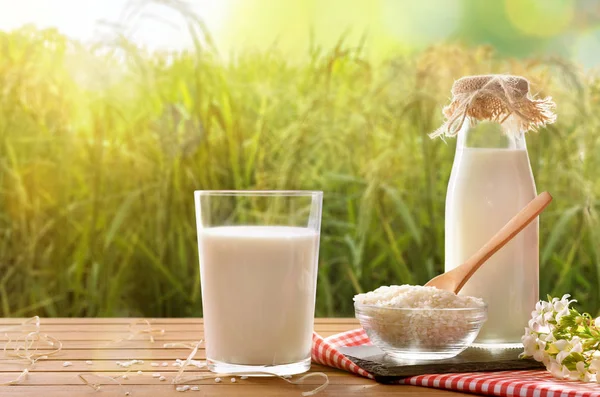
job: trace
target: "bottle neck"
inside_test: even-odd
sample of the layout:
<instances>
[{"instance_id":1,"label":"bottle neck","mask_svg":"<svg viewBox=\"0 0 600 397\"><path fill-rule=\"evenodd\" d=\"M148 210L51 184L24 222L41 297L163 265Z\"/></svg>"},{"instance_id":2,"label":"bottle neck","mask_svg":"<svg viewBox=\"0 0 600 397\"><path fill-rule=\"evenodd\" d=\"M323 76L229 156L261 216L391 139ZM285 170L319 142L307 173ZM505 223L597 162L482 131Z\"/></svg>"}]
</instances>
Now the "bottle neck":
<instances>
[{"instance_id":1,"label":"bottle neck","mask_svg":"<svg viewBox=\"0 0 600 397\"><path fill-rule=\"evenodd\" d=\"M482 121L466 117L458 133L457 140L457 149L466 148L488 148L501 149L526 150L526 144L524 132L519 131L514 120L510 117L501 124L497 122L484 120Z\"/></svg>"}]
</instances>

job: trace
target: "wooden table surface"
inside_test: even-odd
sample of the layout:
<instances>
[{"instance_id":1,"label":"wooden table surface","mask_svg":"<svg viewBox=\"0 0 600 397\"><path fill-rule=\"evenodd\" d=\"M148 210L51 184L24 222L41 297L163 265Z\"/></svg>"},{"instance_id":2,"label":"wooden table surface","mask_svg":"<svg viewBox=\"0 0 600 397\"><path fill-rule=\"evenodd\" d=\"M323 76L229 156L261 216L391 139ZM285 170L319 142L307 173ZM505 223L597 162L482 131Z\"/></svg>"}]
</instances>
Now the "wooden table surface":
<instances>
[{"instance_id":1,"label":"wooden table surface","mask_svg":"<svg viewBox=\"0 0 600 397\"><path fill-rule=\"evenodd\" d=\"M55 318L51 319L41 318L41 333L57 337L63 344L62 352L33 364L26 379L18 384L0 387L0 397L23 396L51 397L66 396L126 396L158 396L165 397L182 395L171 383L178 369L172 365L176 359L186 359L190 352L188 348L163 348L164 343L184 341L190 343L203 339L202 319L149 319L152 329L164 329L164 335L156 336L153 344L147 334L137 334L132 340L114 341L130 337L129 325L138 319L124 318L77 318L71 319ZM313 364L311 372L326 372L331 384L317 396L340 396L353 395L380 396L393 394L399 396L457 396L465 394L412 386L384 385L335 369ZM209 396L289 396L300 397L302 391L311 390L322 382L320 378L309 379L305 385L291 385L278 378L251 378L230 383L230 378L225 378L220 384L211 379L188 384L199 386L199 391L188 391L186 395ZM326 336L358 327L355 319L322 318L316 320L315 330L322 335ZM0 362L0 383L4 383L15 379L27 366L27 361L4 356ZM93 374L116 377L127 371L117 365L116 361L126 361L133 359L144 360L144 364L132 366L127 379L119 379L122 387L105 377L98 377ZM21 323L24 319L0 319L0 329ZM90 383L102 384L99 392L81 382L79 374L83 374ZM207 374L207 370L187 366L186 371L189 375ZM200 349L194 358L201 360L205 358L204 350ZM3 331L0 340L3 347L9 341ZM153 377L156 372L166 377L165 382ZM151 364L164 362L169 365L156 367ZM8 336L15 338L19 334L12 332ZM71 366L62 366L67 361L72 362ZM142 375L137 374L138 370L144 371ZM139 330L148 325L134 328Z\"/></svg>"}]
</instances>

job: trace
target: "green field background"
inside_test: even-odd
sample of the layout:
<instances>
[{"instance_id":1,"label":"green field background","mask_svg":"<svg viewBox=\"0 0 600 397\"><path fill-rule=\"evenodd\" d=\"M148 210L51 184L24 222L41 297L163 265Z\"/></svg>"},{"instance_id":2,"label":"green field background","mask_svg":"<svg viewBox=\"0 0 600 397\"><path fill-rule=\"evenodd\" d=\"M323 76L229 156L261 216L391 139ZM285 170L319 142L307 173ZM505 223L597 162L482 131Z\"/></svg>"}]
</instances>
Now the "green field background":
<instances>
[{"instance_id":1,"label":"green field background","mask_svg":"<svg viewBox=\"0 0 600 397\"><path fill-rule=\"evenodd\" d=\"M448 102L452 82L463 75L494 72L519 74L531 79L533 93L552 96L557 103L558 122L527 137L531 163L539 191L548 190L556 199L541 217L540 294L573 294L585 310L598 314L600 293L600 226L598 217L600 186L600 81L597 75L559 58L509 58L486 46L466 47L450 43L409 54L392 54L378 61L363 56L363 48L340 43L327 47L311 46L301 62L291 62L276 49L242 52L224 63L209 44L197 42L194 50L171 53L147 53L124 39L109 43L84 45L67 39L55 30L26 27L0 36L0 316L198 316L202 315L193 196L195 189L317 189L325 191L316 314L320 316L352 316L352 295L386 284L423 283L444 269L444 197L454 154L454 141L430 140L426 135L441 124L441 107Z\"/></svg>"}]
</instances>

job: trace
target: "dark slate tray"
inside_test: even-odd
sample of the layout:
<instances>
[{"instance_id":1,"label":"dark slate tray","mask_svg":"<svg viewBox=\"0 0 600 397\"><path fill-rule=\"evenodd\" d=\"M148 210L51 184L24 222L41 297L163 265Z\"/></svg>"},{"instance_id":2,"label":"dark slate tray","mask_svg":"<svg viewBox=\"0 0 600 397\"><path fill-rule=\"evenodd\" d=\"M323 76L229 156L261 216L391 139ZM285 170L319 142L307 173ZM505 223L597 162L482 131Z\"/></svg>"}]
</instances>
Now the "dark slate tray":
<instances>
[{"instance_id":1,"label":"dark slate tray","mask_svg":"<svg viewBox=\"0 0 600 397\"><path fill-rule=\"evenodd\" d=\"M393 358L387 355L376 346L356 346L354 347L341 347L337 349L359 366L373 374L378 382L389 383L407 377L428 374L458 373L465 372L515 370L527 370L544 368L543 364L531 359L518 359L522 349L515 348L511 349L486 349L470 347L457 356L449 359L437 360L401 360Z\"/></svg>"}]
</instances>

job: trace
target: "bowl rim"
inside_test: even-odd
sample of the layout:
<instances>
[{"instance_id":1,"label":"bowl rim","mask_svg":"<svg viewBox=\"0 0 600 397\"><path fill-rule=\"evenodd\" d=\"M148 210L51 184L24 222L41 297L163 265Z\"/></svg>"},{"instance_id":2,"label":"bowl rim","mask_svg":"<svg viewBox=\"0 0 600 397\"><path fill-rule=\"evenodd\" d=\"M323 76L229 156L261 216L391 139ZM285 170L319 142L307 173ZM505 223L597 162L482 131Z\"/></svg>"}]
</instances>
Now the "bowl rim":
<instances>
[{"instance_id":1,"label":"bowl rim","mask_svg":"<svg viewBox=\"0 0 600 397\"><path fill-rule=\"evenodd\" d=\"M364 308L369 309L373 309L395 311L417 312L422 311L445 312L487 312L488 304L486 303L482 306L473 307L455 308L411 308L389 307L380 306L369 304L369 305L360 303L355 301L354 304L355 310L359 310Z\"/></svg>"}]
</instances>

